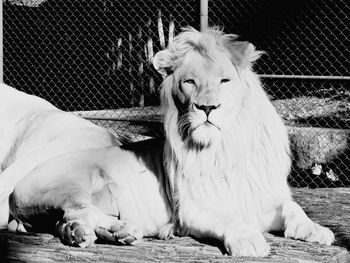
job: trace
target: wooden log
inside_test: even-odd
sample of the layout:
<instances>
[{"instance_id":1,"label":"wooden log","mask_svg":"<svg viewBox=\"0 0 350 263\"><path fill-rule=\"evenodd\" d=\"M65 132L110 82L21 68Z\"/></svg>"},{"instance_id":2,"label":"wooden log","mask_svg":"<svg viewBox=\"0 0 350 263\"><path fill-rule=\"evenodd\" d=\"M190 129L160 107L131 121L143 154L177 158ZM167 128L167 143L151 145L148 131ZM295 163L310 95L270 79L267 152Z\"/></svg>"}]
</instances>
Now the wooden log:
<instances>
[{"instance_id":1,"label":"wooden log","mask_svg":"<svg viewBox=\"0 0 350 263\"><path fill-rule=\"evenodd\" d=\"M204 241L200 242L189 237L167 240L145 239L131 246L118 246L102 244L97 244L93 247L85 248L76 248L63 246L57 238L47 234L15 234L4 231L0 232L0 262L88 262L196 262L310 262L350 262L350 256L348 251L350 247L350 189L344 188L334 189L293 189L295 198L302 206L313 220L331 228L336 234L336 246L326 246L283 238L281 233L264 235L271 247L271 252L269 256L264 258L241 258L222 255L223 247L216 242Z\"/></svg>"}]
</instances>

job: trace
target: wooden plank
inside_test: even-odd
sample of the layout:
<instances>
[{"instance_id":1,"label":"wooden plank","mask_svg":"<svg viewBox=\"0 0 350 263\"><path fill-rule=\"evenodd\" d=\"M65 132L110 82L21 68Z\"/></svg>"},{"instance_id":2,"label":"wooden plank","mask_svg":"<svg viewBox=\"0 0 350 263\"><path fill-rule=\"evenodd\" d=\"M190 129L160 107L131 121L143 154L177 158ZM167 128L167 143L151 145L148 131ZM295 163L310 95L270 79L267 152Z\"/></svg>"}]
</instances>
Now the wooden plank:
<instances>
[{"instance_id":1,"label":"wooden plank","mask_svg":"<svg viewBox=\"0 0 350 263\"><path fill-rule=\"evenodd\" d=\"M232 262L350 262L350 256L348 251L350 247L350 188L336 188L334 189L293 189L295 198L303 207L312 219L329 227L335 232L336 238L335 246L327 246L282 238L281 233L273 235L269 233L265 235L271 247L271 252L269 256L264 258L240 258L227 256L222 254L222 247L214 242L200 242L188 237L165 240L147 239L130 246L118 246L102 244L97 244L93 247L85 248L73 248L62 245L57 238L47 234L12 234L4 231L0 232L0 262L103 262Z\"/></svg>"}]
</instances>

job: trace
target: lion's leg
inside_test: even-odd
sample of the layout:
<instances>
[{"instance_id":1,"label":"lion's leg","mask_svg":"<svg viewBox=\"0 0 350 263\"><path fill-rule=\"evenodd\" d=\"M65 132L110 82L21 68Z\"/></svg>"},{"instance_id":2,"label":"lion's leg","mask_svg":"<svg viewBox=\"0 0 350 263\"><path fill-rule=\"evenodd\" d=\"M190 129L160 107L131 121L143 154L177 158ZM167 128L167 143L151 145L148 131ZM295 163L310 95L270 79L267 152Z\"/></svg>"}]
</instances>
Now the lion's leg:
<instances>
[{"instance_id":1,"label":"lion's leg","mask_svg":"<svg viewBox=\"0 0 350 263\"><path fill-rule=\"evenodd\" d=\"M228 225L224 235L224 244L226 248L230 255L239 256L244 256L263 257L268 255L270 251L270 246L266 241L261 231L255 227L247 224L242 221L237 219L232 221L230 225Z\"/></svg>"},{"instance_id":2,"label":"lion's leg","mask_svg":"<svg viewBox=\"0 0 350 263\"><path fill-rule=\"evenodd\" d=\"M78 185L73 186L61 186L59 193L54 190L44 189L49 194L40 194L32 193L29 198L27 194L22 192L19 186L10 196L10 203L11 213L18 222L21 222L35 230L43 223L48 226L56 224L56 231L63 244L85 247L94 243L97 238L102 240L116 243L129 244L143 236L138 230L130 224L118 219L118 217L106 214L92 203L91 197L91 193ZM56 210L63 211L63 218L55 217L54 222L49 218L47 213L51 213L50 207L55 207ZM20 230L17 226L11 223L8 227L15 232ZM46 229L50 232L55 229ZM50 210L46 210L48 206Z\"/></svg>"},{"instance_id":3,"label":"lion's leg","mask_svg":"<svg viewBox=\"0 0 350 263\"><path fill-rule=\"evenodd\" d=\"M11 193L14 189L17 183L25 176L36 166L42 161L48 159L51 155L48 153L34 152L22 159L17 160L3 171L0 175L0 228L6 228L8 223L9 215L9 209L8 198Z\"/></svg>"},{"instance_id":4,"label":"lion's leg","mask_svg":"<svg viewBox=\"0 0 350 263\"><path fill-rule=\"evenodd\" d=\"M263 233L253 226L246 224L239 218L232 216L231 217L224 214L218 214L214 212L204 211L200 212L195 209L192 209L191 213L187 213L185 221L186 227L191 235L193 235L199 238L208 237L217 239L223 242L228 253L235 256L247 256L260 257L267 256L270 250L270 248L262 234Z\"/></svg>"},{"instance_id":5,"label":"lion's leg","mask_svg":"<svg viewBox=\"0 0 350 263\"><path fill-rule=\"evenodd\" d=\"M120 220L116 217L105 214L98 208L91 204L75 204L68 207L64 208L65 213L62 221L59 221L56 226L57 233L64 244L71 245L77 245L83 247L93 244L96 239L98 238L102 240L116 243L129 244L139 238L137 231L125 222Z\"/></svg>"},{"instance_id":6,"label":"lion's leg","mask_svg":"<svg viewBox=\"0 0 350 263\"><path fill-rule=\"evenodd\" d=\"M94 163L86 162L85 158L73 155L50 160L40 165L23 178L16 186L13 192L10 196L10 204L11 214L17 219L23 222L25 226L30 226L34 229L41 229L40 225L52 226L51 231L58 220L60 220L56 227L59 235L64 243L71 245L76 245L85 246L93 243L98 237L110 241L129 243L141 236L130 224L126 224L118 219L118 217L109 215L106 209L102 210L94 202L96 196L100 192L106 192L109 194L101 196L106 200L115 198L115 191L107 191L104 187L114 183L101 176L94 168ZM119 210L111 208L110 211ZM112 205L116 206L116 202Z\"/></svg>"},{"instance_id":7,"label":"lion's leg","mask_svg":"<svg viewBox=\"0 0 350 263\"><path fill-rule=\"evenodd\" d=\"M333 243L335 238L333 232L327 228L320 225L314 222L308 217L300 206L295 202L290 200L285 202L282 206L281 214L284 221L284 233L285 237L313 242L317 242L321 244L329 245Z\"/></svg>"}]
</instances>

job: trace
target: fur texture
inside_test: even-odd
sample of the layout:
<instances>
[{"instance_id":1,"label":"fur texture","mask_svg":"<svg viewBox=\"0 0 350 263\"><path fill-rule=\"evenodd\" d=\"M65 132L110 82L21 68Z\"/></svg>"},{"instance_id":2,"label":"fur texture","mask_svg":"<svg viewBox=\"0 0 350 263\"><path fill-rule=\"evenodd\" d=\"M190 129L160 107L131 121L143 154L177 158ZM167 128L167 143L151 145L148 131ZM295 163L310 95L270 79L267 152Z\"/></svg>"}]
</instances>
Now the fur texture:
<instances>
[{"instance_id":1,"label":"fur texture","mask_svg":"<svg viewBox=\"0 0 350 263\"><path fill-rule=\"evenodd\" d=\"M9 146L2 156L3 172L0 177L0 185L7 181L10 189L1 193L6 197L15 188L10 197L11 214L19 223L16 228L42 226L52 222L64 244L85 246L94 242L97 237L113 242L129 243L145 236L171 237L175 234L214 238L221 241L230 255L245 256L267 256L270 248L261 232L283 229L286 237L327 244L334 242L334 235L330 230L311 221L298 204L292 200L287 181L291 163L287 132L281 120L268 99L257 76L252 70L252 63L262 54L250 43L237 41L235 35L226 35L215 28L201 33L189 27L175 38L172 45L156 54L153 61L155 67L164 78L161 93L166 139L164 143L147 141L131 145L118 146L112 141L102 143L106 133L84 120L73 121L60 130L61 124L55 126L58 110L36 98L26 107L19 109L19 119L29 116L36 127L29 136L16 137L7 136ZM90 135L77 138L73 148L67 143L75 131L82 131L79 127ZM30 126L11 126L5 133L10 134L16 130L24 133ZM41 118L36 118L37 114L48 116L49 122L43 122ZM34 159L30 156L32 150L41 158ZM18 137L27 148L18 147ZM60 112L63 120L73 118ZM48 141L52 151L48 153L46 147ZM58 144L51 144L58 137ZM21 95L28 102L29 97Z\"/></svg>"},{"instance_id":2,"label":"fur texture","mask_svg":"<svg viewBox=\"0 0 350 263\"><path fill-rule=\"evenodd\" d=\"M230 210L237 216L247 219L261 231L270 230L274 227L266 223L264 211L275 209L282 201L290 199L290 193L286 181L290 166L290 154L286 129L264 92L257 76L251 70L251 63L260 56L261 52L256 51L252 45L245 42L237 44L234 35L225 35L214 29L203 34L188 28L181 36L175 39L172 47L157 54L155 64L159 71L171 72L164 80L161 96L165 115L165 130L167 135L166 154L165 158L172 189L179 212L179 219L182 224L186 217L182 205L190 200L195 206L205 200L205 205L225 211ZM202 110L197 110L195 104L220 104L207 117ZM194 84L185 83L189 79L193 80ZM161 60L163 64L158 66L157 60ZM211 209L203 206L203 210Z\"/></svg>"},{"instance_id":3,"label":"fur texture","mask_svg":"<svg viewBox=\"0 0 350 263\"><path fill-rule=\"evenodd\" d=\"M283 212L290 213L300 216L300 222L309 221L299 206L292 201L287 181L291 163L289 145L286 129L266 95L257 76L252 70L252 64L263 52L256 51L253 45L247 42L236 41L236 35L226 35L214 28L202 33L188 27L184 32L174 39L174 44L167 49L158 53L154 59L155 68L163 75L164 79L161 96L165 117L165 128L167 140L165 147L165 161L174 205L175 223L183 234L190 234L200 237L206 236L218 238L223 241L229 253L236 255L266 256L269 248L260 232L288 229ZM318 240L324 241L323 234L327 237L327 244L331 243L335 237L327 228ZM290 203L299 209L291 209Z\"/></svg>"},{"instance_id":4,"label":"fur texture","mask_svg":"<svg viewBox=\"0 0 350 263\"><path fill-rule=\"evenodd\" d=\"M4 84L0 84L0 122L1 120L0 132L0 228L6 227L9 216L8 197L18 182L30 172L33 168L51 158L70 152L105 147L120 144L116 138L106 130L72 114L61 111L48 102L38 97L26 94Z\"/></svg>"}]
</instances>

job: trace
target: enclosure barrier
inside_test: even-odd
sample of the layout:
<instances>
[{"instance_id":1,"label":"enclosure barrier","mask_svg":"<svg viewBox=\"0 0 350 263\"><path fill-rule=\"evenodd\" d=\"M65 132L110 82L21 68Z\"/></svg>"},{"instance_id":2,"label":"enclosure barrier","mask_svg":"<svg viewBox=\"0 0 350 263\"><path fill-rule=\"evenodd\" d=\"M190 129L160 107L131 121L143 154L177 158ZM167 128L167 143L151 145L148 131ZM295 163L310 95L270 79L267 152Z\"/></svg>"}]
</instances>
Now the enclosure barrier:
<instances>
[{"instance_id":1,"label":"enclosure barrier","mask_svg":"<svg viewBox=\"0 0 350 263\"><path fill-rule=\"evenodd\" d=\"M147 136L162 136L158 93L161 80L151 65L153 55L167 46L182 27L189 26L202 29L209 25L219 25L226 32L235 33L255 44L258 49L267 51L253 68L260 76L273 104L288 126L295 158L290 183L294 186L323 187L328 186L350 186L350 149L349 145L350 113L350 98L349 83L350 77L349 24L350 3L346 0L254 0L209 1L191 0L170 1L152 0L135 1L123 0L3 0L3 7L3 44L4 82L17 88L44 98L64 110L73 111L94 122L104 126L127 140L138 140Z\"/></svg>"}]
</instances>

